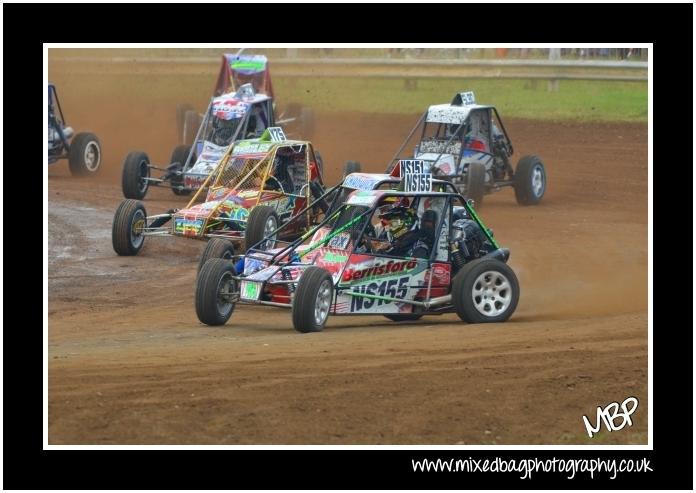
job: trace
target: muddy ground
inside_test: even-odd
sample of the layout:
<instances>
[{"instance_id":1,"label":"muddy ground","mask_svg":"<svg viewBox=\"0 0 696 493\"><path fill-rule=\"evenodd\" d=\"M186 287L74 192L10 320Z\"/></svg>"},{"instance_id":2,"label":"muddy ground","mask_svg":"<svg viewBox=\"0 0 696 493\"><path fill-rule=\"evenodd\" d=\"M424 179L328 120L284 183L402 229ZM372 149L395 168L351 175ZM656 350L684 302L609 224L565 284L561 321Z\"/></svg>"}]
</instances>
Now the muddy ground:
<instances>
[{"instance_id":1,"label":"muddy ground","mask_svg":"<svg viewBox=\"0 0 696 493\"><path fill-rule=\"evenodd\" d=\"M639 124L588 124L513 120L505 122L518 157L532 153L540 154L547 167L549 188L541 206L518 207L511 188L486 197L481 213L501 244L512 249L510 264L518 274L522 293L516 313L504 324L466 325L454 315L427 317L414 323L394 323L379 317L332 317L323 333L304 335L294 332L288 310L263 307L238 307L227 326L214 328L199 324L192 304L197 258L204 244L183 239L149 238L139 257L117 257L111 246L111 219L122 197L120 184L121 162L129 150L144 149L155 162L166 163L176 142L174 104L130 105L126 90L116 98L82 101L78 96L61 93L70 124L79 130L92 130L101 137L105 157L98 177L85 179L71 178L65 162L51 166L48 171L49 249L49 444L647 444L648 320L647 126ZM379 172L406 136L419 115L319 114L314 142L324 156L330 184L336 182L346 159L360 159L365 170ZM594 415L596 408L632 396L641 400L631 427L587 439L581 415ZM186 204L167 189L153 189L144 202L150 214Z\"/></svg>"}]
</instances>

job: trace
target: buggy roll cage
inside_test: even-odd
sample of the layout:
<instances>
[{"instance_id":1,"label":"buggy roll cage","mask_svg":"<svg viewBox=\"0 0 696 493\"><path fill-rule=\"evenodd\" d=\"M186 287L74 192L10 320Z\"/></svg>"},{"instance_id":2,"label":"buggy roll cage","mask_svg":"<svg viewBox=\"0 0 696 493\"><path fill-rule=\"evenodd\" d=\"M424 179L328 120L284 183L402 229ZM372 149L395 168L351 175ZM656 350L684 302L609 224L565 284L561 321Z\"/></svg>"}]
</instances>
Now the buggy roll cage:
<instances>
[{"instance_id":1,"label":"buggy roll cage","mask_svg":"<svg viewBox=\"0 0 696 493\"><path fill-rule=\"evenodd\" d=\"M54 84L48 84L48 115L49 121L58 133L64 146L69 146L63 130L63 126L67 125L61 107L56 89ZM58 114L60 119L57 118L54 110L53 100L55 100L55 104L58 109Z\"/></svg>"},{"instance_id":2,"label":"buggy roll cage","mask_svg":"<svg viewBox=\"0 0 696 493\"><path fill-rule=\"evenodd\" d=\"M399 156L402 152L416 131L426 118L429 110L426 110L419 119L389 163L387 167L387 173L391 173L399 160ZM438 162L449 146L466 123L466 118L452 134L443 147L443 149L434 161L436 163ZM495 107L489 108L494 112L503 134L511 155L513 152L513 147L503 123ZM421 141L417 144L419 149L423 138L423 134L426 130L424 125ZM460 176L457 174L453 175L438 175L447 177L456 176ZM459 158L465 149L462 147Z\"/></svg>"},{"instance_id":3,"label":"buggy roll cage","mask_svg":"<svg viewBox=\"0 0 696 493\"><path fill-rule=\"evenodd\" d=\"M327 191L301 211L289 221L249 248L245 256L260 261L269 262L269 266L277 263L278 258L288 257L288 264L298 265L290 254L308 238L312 236L329 221L334 220L343 209L340 208L327 217L300 237L291 242L280 240L273 240L276 244L280 243L287 245L275 253L271 253L256 247L267 242L270 237L280 235L276 234L308 210L317 205L323 199L340 188L341 182ZM458 197L462 202L467 212L482 230L495 249L500 248L491 233L485 226L469 202L457 192L432 192L450 197ZM295 257L298 261L303 256L326 243L369 213L373 213L375 206L367 208L364 212L351 219L345 224L323 238L315 245L310 245L310 249ZM394 196L409 196L414 195L401 192L392 191ZM358 237L362 237L367 224L361 227ZM442 216L438 221L438 231L442 226ZM262 254L257 256L253 254ZM454 187L450 182L450 186Z\"/></svg>"}]
</instances>

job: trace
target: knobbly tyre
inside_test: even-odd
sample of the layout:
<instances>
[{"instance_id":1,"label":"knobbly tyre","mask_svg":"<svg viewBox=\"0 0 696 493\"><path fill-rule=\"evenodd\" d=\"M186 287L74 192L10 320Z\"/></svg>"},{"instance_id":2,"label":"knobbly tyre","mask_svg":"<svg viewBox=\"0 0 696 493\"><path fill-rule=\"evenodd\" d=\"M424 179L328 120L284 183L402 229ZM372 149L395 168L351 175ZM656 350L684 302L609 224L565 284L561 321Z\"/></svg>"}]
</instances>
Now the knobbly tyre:
<instances>
[{"instance_id":1,"label":"knobbly tyre","mask_svg":"<svg viewBox=\"0 0 696 493\"><path fill-rule=\"evenodd\" d=\"M507 264L509 249L499 247L490 230L485 227L470 204L459 193L438 191L404 192L393 190L357 191L350 194L347 201L315 227L294 241L274 241L275 248L252 246L236 264L233 259L208 259L196 277L195 308L199 320L208 325L222 325L228 321L237 303L290 308L294 327L300 332L322 331L329 315L382 315L393 321L417 320L425 315L455 312L463 321L471 323L500 322L507 320L515 310L519 297L519 286L515 273ZM422 221L426 214L434 221L429 252L425 256L393 255L378 245L390 241L378 232L385 208L410 208Z\"/></svg>"},{"instance_id":2,"label":"knobbly tyre","mask_svg":"<svg viewBox=\"0 0 696 493\"><path fill-rule=\"evenodd\" d=\"M71 175L91 175L97 172L100 166L102 154L100 142L95 133L85 132L75 134L73 129L68 126L64 117L56 89L54 84L48 84L48 164L52 164L62 159L68 159Z\"/></svg>"},{"instance_id":3,"label":"knobbly tyre","mask_svg":"<svg viewBox=\"0 0 696 493\"><path fill-rule=\"evenodd\" d=\"M266 130L260 138L236 142L226 151L216 168L207 178L186 207L180 210L171 209L166 213L148 216L143 203L132 199L124 199L116 210L112 230L112 241L115 252L120 255L137 255L143 246L146 236L176 236L193 239L209 240L200 262L210 257L229 257L244 244L251 245L258 242L294 217L292 224L283 230L287 238L295 238L320 221L329 206L323 198L325 194L323 178L317 165L315 152L310 142L287 140L278 126ZM204 202L196 203L200 195L206 197Z\"/></svg>"},{"instance_id":4,"label":"knobbly tyre","mask_svg":"<svg viewBox=\"0 0 696 493\"><path fill-rule=\"evenodd\" d=\"M392 173L399 160L409 157L426 161L435 177L452 181L464 197L471 198L479 208L485 195L509 186L513 187L518 205L534 205L540 202L546 190L547 180L544 164L537 155L522 156L514 170L510 161L513 151L513 147L495 106L476 104L474 92L463 92L456 95L451 103L430 106L412 130L387 167L387 173ZM413 155L406 157L402 155L414 136L418 135Z\"/></svg>"}]
</instances>

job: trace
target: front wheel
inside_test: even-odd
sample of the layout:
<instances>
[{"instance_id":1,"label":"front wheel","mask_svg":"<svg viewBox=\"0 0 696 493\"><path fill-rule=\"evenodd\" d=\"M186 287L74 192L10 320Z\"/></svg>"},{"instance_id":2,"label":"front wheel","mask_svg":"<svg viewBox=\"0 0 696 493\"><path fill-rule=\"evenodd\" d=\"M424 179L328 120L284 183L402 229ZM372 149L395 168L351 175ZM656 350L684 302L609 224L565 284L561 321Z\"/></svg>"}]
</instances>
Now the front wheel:
<instances>
[{"instance_id":1,"label":"front wheel","mask_svg":"<svg viewBox=\"0 0 696 493\"><path fill-rule=\"evenodd\" d=\"M519 299L519 283L513 270L506 264L497 259L487 258L480 258L467 263L456 275L452 282L452 302L460 319L469 323L480 323L501 322L507 320L515 310Z\"/></svg>"},{"instance_id":2,"label":"front wheel","mask_svg":"<svg viewBox=\"0 0 696 493\"><path fill-rule=\"evenodd\" d=\"M322 331L327 321L333 299L333 279L327 270L314 266L310 266L302 273L295 292L292 309L292 316L294 328L298 331L304 333Z\"/></svg>"},{"instance_id":3,"label":"front wheel","mask_svg":"<svg viewBox=\"0 0 696 493\"><path fill-rule=\"evenodd\" d=\"M175 195L184 196L190 195L191 191L190 189L183 188L184 184L184 176L176 173L183 171L192 146L187 145L179 145L173 150L170 161L170 168L172 172L171 179L172 190ZM192 162L195 162L195 154L192 157Z\"/></svg>"},{"instance_id":4,"label":"front wheel","mask_svg":"<svg viewBox=\"0 0 696 493\"><path fill-rule=\"evenodd\" d=\"M128 154L124 162L122 174L122 190L125 197L131 199L140 200L144 198L149 187L150 167L149 168L150 160L146 153L139 151L133 151Z\"/></svg>"},{"instance_id":5,"label":"front wheel","mask_svg":"<svg viewBox=\"0 0 696 493\"><path fill-rule=\"evenodd\" d=\"M486 188L486 169L483 163L475 162L468 165L467 180L466 198L474 200L474 205L477 209L481 207Z\"/></svg>"},{"instance_id":6,"label":"front wheel","mask_svg":"<svg viewBox=\"0 0 696 493\"><path fill-rule=\"evenodd\" d=\"M519 205L535 205L539 203L545 193L547 182L545 168L539 157L534 155L521 157L516 168L513 181L516 199Z\"/></svg>"},{"instance_id":7,"label":"front wheel","mask_svg":"<svg viewBox=\"0 0 696 493\"><path fill-rule=\"evenodd\" d=\"M231 260L235 254L233 242L220 238L213 238L208 241L199 261L198 272L200 272L202 268L209 259L216 258Z\"/></svg>"},{"instance_id":8,"label":"front wheel","mask_svg":"<svg viewBox=\"0 0 696 493\"><path fill-rule=\"evenodd\" d=\"M247 251L254 245L260 242L265 238L269 237L268 241L261 244L259 248L263 250L274 248L276 236L271 234L278 228L278 217L273 207L263 205L259 205L252 209L247 221L245 233L245 246Z\"/></svg>"},{"instance_id":9,"label":"front wheel","mask_svg":"<svg viewBox=\"0 0 696 493\"><path fill-rule=\"evenodd\" d=\"M237 275L234 266L228 259L212 258L207 261L201 269L196 280L195 301L195 308L198 319L204 324L213 326L224 325L229 319L234 310L239 291L237 281L232 278Z\"/></svg>"},{"instance_id":10,"label":"front wheel","mask_svg":"<svg viewBox=\"0 0 696 493\"><path fill-rule=\"evenodd\" d=\"M144 243L145 238L143 234L143 230L146 226L147 214L142 202L130 199L126 199L121 202L115 213L112 228L112 245L115 252L121 256L130 256L137 255Z\"/></svg>"},{"instance_id":11,"label":"front wheel","mask_svg":"<svg viewBox=\"0 0 696 493\"><path fill-rule=\"evenodd\" d=\"M73 139L70 145L69 156L69 168L72 175L90 175L96 173L100 166L102 153L101 152L101 146L99 140L95 134L91 133L78 133Z\"/></svg>"}]
</instances>

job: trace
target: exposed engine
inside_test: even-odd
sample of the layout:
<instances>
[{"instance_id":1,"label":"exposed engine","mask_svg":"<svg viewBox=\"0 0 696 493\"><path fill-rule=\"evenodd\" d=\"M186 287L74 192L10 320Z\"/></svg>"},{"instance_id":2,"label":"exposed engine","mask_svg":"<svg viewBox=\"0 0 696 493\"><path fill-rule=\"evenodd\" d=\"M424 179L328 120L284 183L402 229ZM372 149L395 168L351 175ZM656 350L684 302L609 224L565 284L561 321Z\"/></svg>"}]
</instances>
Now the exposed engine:
<instances>
[{"instance_id":1,"label":"exposed engine","mask_svg":"<svg viewBox=\"0 0 696 493\"><path fill-rule=\"evenodd\" d=\"M453 232L453 236L451 244L452 252L452 258L455 270L458 270L465 264L488 253L486 247L487 239L477 223L471 219L459 219L453 222L452 228Z\"/></svg>"}]
</instances>

